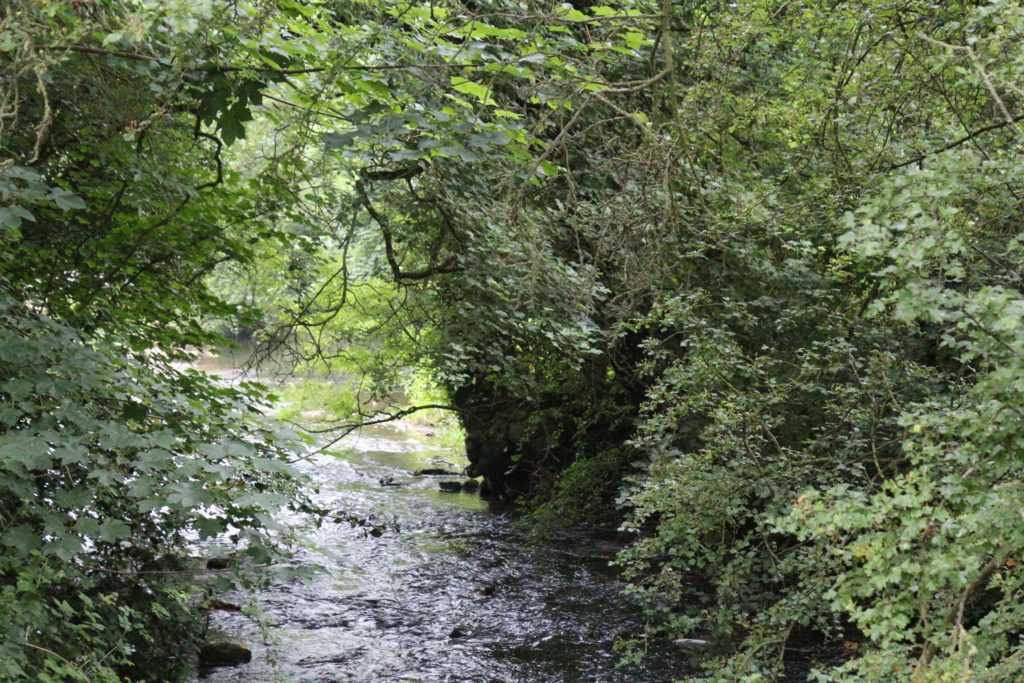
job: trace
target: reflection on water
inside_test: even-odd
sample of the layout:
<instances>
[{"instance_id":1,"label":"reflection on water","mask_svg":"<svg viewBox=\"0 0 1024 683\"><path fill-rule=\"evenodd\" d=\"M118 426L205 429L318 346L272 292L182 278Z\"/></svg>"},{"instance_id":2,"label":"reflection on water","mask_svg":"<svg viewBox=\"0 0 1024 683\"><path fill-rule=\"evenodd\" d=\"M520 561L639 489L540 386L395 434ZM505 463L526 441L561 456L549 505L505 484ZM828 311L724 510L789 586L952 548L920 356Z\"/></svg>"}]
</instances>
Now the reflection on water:
<instances>
[{"instance_id":1,"label":"reflection on water","mask_svg":"<svg viewBox=\"0 0 1024 683\"><path fill-rule=\"evenodd\" d=\"M399 527L376 538L348 525L326 524L309 539L329 553L328 572L316 578L273 586L258 593L257 602L270 620L273 644L262 643L259 628L239 613L214 612L212 627L250 645L255 656L249 665L214 670L204 680L213 683L289 680L298 682L375 681L553 682L558 681L669 681L684 674L678 651L654 653L641 666L618 670L612 646L618 634L636 626L636 613L622 598L607 565L615 546L589 537L540 546L527 544L505 516L490 512L476 495L440 493L437 477L415 477L413 471L453 459L452 453L438 448L427 435L380 426L366 429L341 443L335 455L319 455L302 465L321 486L316 502L334 510L394 522ZM325 563L323 555L299 554L298 562ZM380 486L390 476L399 486Z\"/></svg>"}]
</instances>

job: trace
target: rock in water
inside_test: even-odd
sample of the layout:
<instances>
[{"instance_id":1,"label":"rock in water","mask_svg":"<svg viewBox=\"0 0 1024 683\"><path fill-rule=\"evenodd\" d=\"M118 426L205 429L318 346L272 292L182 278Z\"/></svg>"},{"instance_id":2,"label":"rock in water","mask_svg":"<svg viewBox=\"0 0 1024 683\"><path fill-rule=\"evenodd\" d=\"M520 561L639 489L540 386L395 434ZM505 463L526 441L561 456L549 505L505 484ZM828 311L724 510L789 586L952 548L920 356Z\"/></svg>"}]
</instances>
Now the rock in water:
<instances>
[{"instance_id":1,"label":"rock in water","mask_svg":"<svg viewBox=\"0 0 1024 683\"><path fill-rule=\"evenodd\" d=\"M232 557L212 557L207 559L206 564L206 568L209 570L224 570L232 568L238 561Z\"/></svg>"},{"instance_id":2,"label":"rock in water","mask_svg":"<svg viewBox=\"0 0 1024 683\"><path fill-rule=\"evenodd\" d=\"M462 483L458 481L439 481L439 487L442 492L457 493L462 490Z\"/></svg>"},{"instance_id":3,"label":"rock in water","mask_svg":"<svg viewBox=\"0 0 1024 683\"><path fill-rule=\"evenodd\" d=\"M478 491L480 487L479 481L472 479L468 479L463 482L461 487L464 492L472 493Z\"/></svg>"},{"instance_id":4,"label":"rock in water","mask_svg":"<svg viewBox=\"0 0 1024 683\"><path fill-rule=\"evenodd\" d=\"M686 648L700 648L708 645L709 641L703 639L689 638L680 638L673 641L678 646Z\"/></svg>"},{"instance_id":5,"label":"rock in water","mask_svg":"<svg viewBox=\"0 0 1024 683\"><path fill-rule=\"evenodd\" d=\"M201 668L208 668L232 666L236 666L250 662L252 658L251 650L244 645L227 641L214 641L202 645L199 651L199 663Z\"/></svg>"},{"instance_id":6,"label":"rock in water","mask_svg":"<svg viewBox=\"0 0 1024 683\"><path fill-rule=\"evenodd\" d=\"M440 468L425 468L414 472L415 476L448 476L456 473L448 469Z\"/></svg>"},{"instance_id":7,"label":"rock in water","mask_svg":"<svg viewBox=\"0 0 1024 683\"><path fill-rule=\"evenodd\" d=\"M211 598L205 602L203 606L205 610L212 611L217 610L222 611L239 612L243 609L240 605L223 601L215 598Z\"/></svg>"}]
</instances>

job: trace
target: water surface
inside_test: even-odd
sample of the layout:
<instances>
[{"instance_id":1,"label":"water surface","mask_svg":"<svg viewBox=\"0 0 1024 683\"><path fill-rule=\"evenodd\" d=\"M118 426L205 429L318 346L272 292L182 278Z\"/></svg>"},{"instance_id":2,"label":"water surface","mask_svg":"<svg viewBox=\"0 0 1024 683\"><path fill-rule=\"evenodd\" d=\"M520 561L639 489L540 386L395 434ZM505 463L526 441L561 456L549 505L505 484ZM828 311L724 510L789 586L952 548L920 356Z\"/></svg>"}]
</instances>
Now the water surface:
<instances>
[{"instance_id":1,"label":"water surface","mask_svg":"<svg viewBox=\"0 0 1024 683\"><path fill-rule=\"evenodd\" d=\"M281 680L323 683L347 681L437 681L442 682L669 681L684 674L682 654L671 647L650 655L642 665L618 670L613 645L619 635L637 627L638 613L620 594L621 586L607 566L617 547L613 543L580 534L558 542L529 543L508 516L488 511L487 503L472 493L441 493L437 477L414 477L413 471L458 459L422 430L391 427L366 428L338 445L335 455L317 455L301 465L321 488L315 502L333 510L388 522L390 527L377 537L349 524L326 524L309 539L330 555L301 551L295 562L325 564L328 571L313 579L277 584L256 594L256 599L270 626L271 643L264 643L259 628L238 612L213 612L212 627L253 648L253 662L238 667L215 669L201 680L211 683L244 683ZM381 486L388 478L400 486Z\"/></svg>"}]
</instances>

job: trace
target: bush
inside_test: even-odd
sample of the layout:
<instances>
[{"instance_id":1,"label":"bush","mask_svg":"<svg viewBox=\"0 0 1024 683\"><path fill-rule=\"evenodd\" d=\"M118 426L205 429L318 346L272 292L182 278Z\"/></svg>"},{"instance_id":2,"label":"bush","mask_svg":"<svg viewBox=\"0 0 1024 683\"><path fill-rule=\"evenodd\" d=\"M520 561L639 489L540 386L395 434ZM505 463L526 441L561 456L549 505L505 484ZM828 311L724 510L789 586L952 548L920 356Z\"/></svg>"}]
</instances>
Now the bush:
<instances>
[{"instance_id":1,"label":"bush","mask_svg":"<svg viewBox=\"0 0 1024 683\"><path fill-rule=\"evenodd\" d=\"M188 671L188 653L201 635L203 621L198 599L206 588L197 578L196 545L216 539L239 552L244 566L268 563L288 539L274 526L273 511L296 497L300 482L287 466L286 444L261 421L253 400L236 390L215 386L203 375L91 345L71 329L0 294L0 582L0 680L78 681L179 680Z\"/></svg>"}]
</instances>

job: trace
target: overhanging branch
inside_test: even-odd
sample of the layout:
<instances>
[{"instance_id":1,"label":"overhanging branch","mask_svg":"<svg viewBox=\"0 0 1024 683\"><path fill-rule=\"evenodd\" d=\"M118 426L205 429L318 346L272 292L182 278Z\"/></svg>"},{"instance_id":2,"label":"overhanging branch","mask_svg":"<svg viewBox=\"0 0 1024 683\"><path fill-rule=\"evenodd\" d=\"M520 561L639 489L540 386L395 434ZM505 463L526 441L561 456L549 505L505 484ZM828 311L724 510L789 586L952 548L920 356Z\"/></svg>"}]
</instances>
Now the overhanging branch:
<instances>
[{"instance_id":1,"label":"overhanging branch","mask_svg":"<svg viewBox=\"0 0 1024 683\"><path fill-rule=\"evenodd\" d=\"M424 171L419 165L397 169L363 172L355 184L355 189L361 203L373 221L377 223L381 231L384 242L385 256L394 279L398 283L421 281L437 275L457 272L461 269L455 256L451 256L439 264L433 262L437 252L431 254L432 265L419 271L403 271L395 252L393 234L388 219L378 211L371 201L366 189L366 181L391 180L408 180Z\"/></svg>"},{"instance_id":2,"label":"overhanging branch","mask_svg":"<svg viewBox=\"0 0 1024 683\"><path fill-rule=\"evenodd\" d=\"M927 158L950 150L972 141L982 134L1010 126L1020 122L1024 121L1024 114L1002 121L975 130L962 137L936 149L918 154L911 158L898 163L889 164L882 172L888 172L900 169L920 162Z\"/></svg>"}]
</instances>

